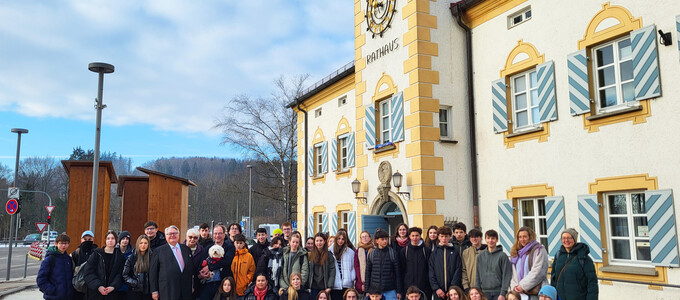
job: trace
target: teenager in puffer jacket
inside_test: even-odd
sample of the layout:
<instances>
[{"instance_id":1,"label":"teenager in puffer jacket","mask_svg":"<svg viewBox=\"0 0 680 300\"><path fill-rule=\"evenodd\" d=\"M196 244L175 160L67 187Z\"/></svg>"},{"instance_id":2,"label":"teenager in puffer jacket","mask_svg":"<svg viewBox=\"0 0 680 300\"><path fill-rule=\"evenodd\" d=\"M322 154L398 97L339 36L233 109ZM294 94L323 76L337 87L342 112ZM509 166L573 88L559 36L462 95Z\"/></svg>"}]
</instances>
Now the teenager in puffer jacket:
<instances>
[{"instance_id":1,"label":"teenager in puffer jacket","mask_svg":"<svg viewBox=\"0 0 680 300\"><path fill-rule=\"evenodd\" d=\"M432 291L436 294L438 298L445 298L449 287L454 286L462 287L462 260L457 250L450 241L452 234L452 230L445 226L438 229L438 233L439 245L433 250L429 260L429 274Z\"/></svg>"},{"instance_id":2,"label":"teenager in puffer jacket","mask_svg":"<svg viewBox=\"0 0 680 300\"><path fill-rule=\"evenodd\" d=\"M355 258L355 251L346 231L342 229L337 232L335 244L330 247L329 250L335 258L336 264L335 280L331 292L331 297L333 300L338 299L343 299L343 296L346 290L353 287L356 279Z\"/></svg>"},{"instance_id":3,"label":"teenager in puffer jacket","mask_svg":"<svg viewBox=\"0 0 680 300\"><path fill-rule=\"evenodd\" d=\"M151 298L151 294L148 274L150 263L151 250L149 246L150 242L148 237L145 235L138 236L134 253L127 259L123 269L123 273L122 275L124 283L128 285L129 289L128 297L131 299L147 299Z\"/></svg>"},{"instance_id":4,"label":"teenager in puffer jacket","mask_svg":"<svg viewBox=\"0 0 680 300\"><path fill-rule=\"evenodd\" d=\"M70 243L70 237L64 233L57 236L55 243L56 247L52 246L47 249L47 253L45 258L41 264L36 281L39 288L42 293L44 299L53 300L66 300L71 299L74 290L71 283L73 276L73 263L70 257L66 251Z\"/></svg>"}]
</instances>

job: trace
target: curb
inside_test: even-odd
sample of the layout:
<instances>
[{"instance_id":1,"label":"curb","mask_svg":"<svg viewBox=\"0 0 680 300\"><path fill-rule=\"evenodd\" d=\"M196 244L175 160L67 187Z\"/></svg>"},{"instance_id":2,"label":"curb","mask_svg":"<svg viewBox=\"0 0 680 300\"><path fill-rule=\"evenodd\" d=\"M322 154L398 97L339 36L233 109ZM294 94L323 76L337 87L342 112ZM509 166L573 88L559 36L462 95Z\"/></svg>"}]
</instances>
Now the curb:
<instances>
[{"instance_id":1,"label":"curb","mask_svg":"<svg viewBox=\"0 0 680 300\"><path fill-rule=\"evenodd\" d=\"M37 288L37 284L32 283L32 284L27 285L14 288L2 291L0 291L0 298L22 291L26 289L33 288Z\"/></svg>"}]
</instances>

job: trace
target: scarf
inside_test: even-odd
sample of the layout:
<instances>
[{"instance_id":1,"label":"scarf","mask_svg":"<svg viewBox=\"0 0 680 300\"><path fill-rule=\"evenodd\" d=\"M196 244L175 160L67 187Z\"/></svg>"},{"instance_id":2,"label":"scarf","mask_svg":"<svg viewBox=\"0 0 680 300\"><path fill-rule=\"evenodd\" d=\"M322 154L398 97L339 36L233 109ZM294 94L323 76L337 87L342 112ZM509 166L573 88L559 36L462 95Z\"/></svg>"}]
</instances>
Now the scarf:
<instances>
[{"instance_id":1,"label":"scarf","mask_svg":"<svg viewBox=\"0 0 680 300\"><path fill-rule=\"evenodd\" d=\"M356 246L359 248L365 249L367 251L374 248L374 245L370 242L365 244L361 242L358 242L360 243Z\"/></svg>"},{"instance_id":2,"label":"scarf","mask_svg":"<svg viewBox=\"0 0 680 300\"><path fill-rule=\"evenodd\" d=\"M511 257L511 262L515 267L517 273L518 281L521 281L530 270L529 269L528 259L530 259L530 254L532 249L539 243L535 240L528 244L518 251L518 257ZM536 248L540 249L541 245L539 244Z\"/></svg>"},{"instance_id":3,"label":"scarf","mask_svg":"<svg viewBox=\"0 0 680 300\"><path fill-rule=\"evenodd\" d=\"M398 237L395 239L397 242L398 245L399 243L399 247L406 247L406 245L408 245L409 240L410 242L409 238L402 238Z\"/></svg>"},{"instance_id":4,"label":"scarf","mask_svg":"<svg viewBox=\"0 0 680 300\"><path fill-rule=\"evenodd\" d=\"M265 297L268 290L268 286L267 288L266 286L264 290L259 290L256 286L254 289L254 295L255 295L257 300L264 300Z\"/></svg>"}]
</instances>

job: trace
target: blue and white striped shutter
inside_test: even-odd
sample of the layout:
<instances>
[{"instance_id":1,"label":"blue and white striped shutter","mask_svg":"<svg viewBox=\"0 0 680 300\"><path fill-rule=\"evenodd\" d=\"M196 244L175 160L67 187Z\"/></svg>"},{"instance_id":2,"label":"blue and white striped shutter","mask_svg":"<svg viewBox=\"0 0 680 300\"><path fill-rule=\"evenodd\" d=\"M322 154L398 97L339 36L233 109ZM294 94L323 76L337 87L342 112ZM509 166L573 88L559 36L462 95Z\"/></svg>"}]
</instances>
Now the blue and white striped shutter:
<instances>
[{"instance_id":1,"label":"blue and white striped shutter","mask_svg":"<svg viewBox=\"0 0 680 300\"><path fill-rule=\"evenodd\" d=\"M374 149L376 140L375 107L372 105L368 105L365 110L364 124L364 128L366 139L366 143L367 149Z\"/></svg>"},{"instance_id":2,"label":"blue and white striped shutter","mask_svg":"<svg viewBox=\"0 0 680 300\"><path fill-rule=\"evenodd\" d=\"M325 233L329 232L329 215L328 213L319 214L321 215L322 226L322 230L321 231Z\"/></svg>"},{"instance_id":3,"label":"blue and white striped shutter","mask_svg":"<svg viewBox=\"0 0 680 300\"><path fill-rule=\"evenodd\" d=\"M662 190L645 191L646 206L651 252L652 264L656 266L676 267L680 266L678 254L678 241L675 220L672 190L668 189Z\"/></svg>"},{"instance_id":4,"label":"blue and white striped shutter","mask_svg":"<svg viewBox=\"0 0 680 300\"><path fill-rule=\"evenodd\" d=\"M498 200L499 226L499 239L502 246L504 252L509 255L514 239L514 209L512 206L512 200Z\"/></svg>"},{"instance_id":5,"label":"blue and white striped shutter","mask_svg":"<svg viewBox=\"0 0 680 300\"><path fill-rule=\"evenodd\" d=\"M313 146L308 149L308 175L313 178L315 169L314 160L314 148Z\"/></svg>"},{"instance_id":6,"label":"blue and white striped shutter","mask_svg":"<svg viewBox=\"0 0 680 300\"><path fill-rule=\"evenodd\" d=\"M392 135L392 142L399 142L404 140L404 121L403 98L403 92L400 92L393 96L391 101L391 105L392 113L391 111L392 127L391 133Z\"/></svg>"},{"instance_id":7,"label":"blue and white striped shutter","mask_svg":"<svg viewBox=\"0 0 680 300\"><path fill-rule=\"evenodd\" d=\"M558 119L557 118L555 85L554 64L552 60L539 65L536 67L538 80L538 87L539 109L540 121L541 123Z\"/></svg>"},{"instance_id":8,"label":"blue and white striped shutter","mask_svg":"<svg viewBox=\"0 0 680 300\"><path fill-rule=\"evenodd\" d=\"M321 149L322 161L322 173L327 173L328 169L328 151L327 147L328 143L323 141Z\"/></svg>"},{"instance_id":9,"label":"blue and white striped shutter","mask_svg":"<svg viewBox=\"0 0 680 300\"><path fill-rule=\"evenodd\" d=\"M677 17L676 15L676 20L677 42L679 53L680 51L680 15L679 15Z\"/></svg>"},{"instance_id":10,"label":"blue and white striped shutter","mask_svg":"<svg viewBox=\"0 0 680 300\"><path fill-rule=\"evenodd\" d=\"M356 212L352 211L351 211L347 213L348 215L348 235L349 239L352 243L352 244L356 245L357 242L356 237L357 235L356 230Z\"/></svg>"},{"instance_id":11,"label":"blue and white striped shutter","mask_svg":"<svg viewBox=\"0 0 680 300\"><path fill-rule=\"evenodd\" d=\"M661 96L661 92L658 61L656 33L657 34L655 25L650 25L631 32L630 36L632 45L633 67L633 72L635 91L635 100L642 100Z\"/></svg>"},{"instance_id":12,"label":"blue and white striped shutter","mask_svg":"<svg viewBox=\"0 0 680 300\"><path fill-rule=\"evenodd\" d=\"M586 50L584 49L568 55L567 60L569 89L570 113L574 116L584 114L590 112L590 100Z\"/></svg>"},{"instance_id":13,"label":"blue and white striped shutter","mask_svg":"<svg viewBox=\"0 0 680 300\"><path fill-rule=\"evenodd\" d=\"M579 222L581 241L590 247L590 257L596 262L602 262L602 246L599 207L598 204L597 195L579 195L577 200L578 204Z\"/></svg>"},{"instance_id":14,"label":"blue and white striped shutter","mask_svg":"<svg viewBox=\"0 0 680 300\"><path fill-rule=\"evenodd\" d=\"M353 132L349 134L347 143L347 151L348 167L354 167L355 165L355 133Z\"/></svg>"},{"instance_id":15,"label":"blue and white striped shutter","mask_svg":"<svg viewBox=\"0 0 680 300\"><path fill-rule=\"evenodd\" d=\"M492 95L493 117L493 128L495 133L499 133L504 132L508 130L507 98L506 96L507 88L504 78L492 81Z\"/></svg>"},{"instance_id":16,"label":"blue and white striped shutter","mask_svg":"<svg viewBox=\"0 0 680 300\"><path fill-rule=\"evenodd\" d=\"M332 212L327 214L331 215L330 216L329 233L329 234L333 236L334 236L337 234L338 228L338 217L337 212Z\"/></svg>"},{"instance_id":17,"label":"blue and white striped shutter","mask_svg":"<svg viewBox=\"0 0 680 300\"><path fill-rule=\"evenodd\" d=\"M338 140L336 139L332 139L331 142L331 171L337 171L338 159L337 160L338 156L337 154L338 152Z\"/></svg>"},{"instance_id":18,"label":"blue and white striped shutter","mask_svg":"<svg viewBox=\"0 0 680 300\"><path fill-rule=\"evenodd\" d=\"M557 196L553 197L545 197L546 207L546 213L548 229L548 251L550 257L554 257L559 251L561 244L561 232L566 228L565 221L564 196Z\"/></svg>"},{"instance_id":19,"label":"blue and white striped shutter","mask_svg":"<svg viewBox=\"0 0 680 300\"><path fill-rule=\"evenodd\" d=\"M308 217L308 228L307 237L313 237L314 235L314 230L315 226L314 221L314 214L310 214Z\"/></svg>"}]
</instances>

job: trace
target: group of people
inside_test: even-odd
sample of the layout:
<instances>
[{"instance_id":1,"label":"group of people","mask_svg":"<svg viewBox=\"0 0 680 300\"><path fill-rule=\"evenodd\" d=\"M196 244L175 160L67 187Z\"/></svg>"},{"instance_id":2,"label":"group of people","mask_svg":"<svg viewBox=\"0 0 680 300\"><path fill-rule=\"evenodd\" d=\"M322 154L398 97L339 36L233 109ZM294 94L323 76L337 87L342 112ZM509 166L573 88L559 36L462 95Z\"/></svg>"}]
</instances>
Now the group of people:
<instances>
[{"instance_id":1,"label":"group of people","mask_svg":"<svg viewBox=\"0 0 680 300\"><path fill-rule=\"evenodd\" d=\"M481 230L473 229L468 232L462 223L441 227L432 226L425 232L420 228L399 224L393 237L380 228L372 234L363 230L357 245L353 245L346 230L340 228L334 237L320 232L304 240L299 232L293 231L290 223L282 223L282 229L274 230L272 239L264 228L257 229L254 244L249 247L239 224L216 224L211 232L208 224L201 224L198 229L188 229L184 243L179 242L180 230L175 226L170 226L160 233L157 223L150 221L145 224L145 232L133 244L128 231L106 233L104 246L100 248L92 242L94 234L88 230L82 233L80 246L70 255L66 253L71 239L65 234L58 235L55 246L49 248L36 280L46 299L155 299L250 300L357 300L364 297L371 300L420 300L443 299L451 300L512 299L598 299L598 290L595 269L587 246L577 242L577 232L569 228L562 233L562 246L552 263L552 271L548 282L548 254L530 227L519 228L509 257L504 253L495 230L485 231L483 245Z\"/></svg>"}]
</instances>

